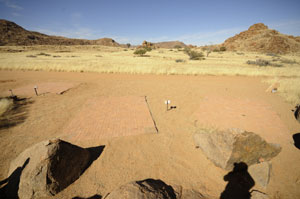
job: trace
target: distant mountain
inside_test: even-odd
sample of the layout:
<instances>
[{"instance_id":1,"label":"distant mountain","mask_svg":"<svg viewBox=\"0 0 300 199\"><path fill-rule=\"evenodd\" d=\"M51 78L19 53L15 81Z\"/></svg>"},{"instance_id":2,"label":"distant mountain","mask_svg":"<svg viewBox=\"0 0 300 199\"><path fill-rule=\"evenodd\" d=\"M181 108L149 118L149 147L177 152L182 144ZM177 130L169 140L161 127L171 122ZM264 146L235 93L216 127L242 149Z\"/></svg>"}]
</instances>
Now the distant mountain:
<instances>
[{"instance_id":1,"label":"distant mountain","mask_svg":"<svg viewBox=\"0 0 300 199\"><path fill-rule=\"evenodd\" d=\"M29 31L14 23L6 20L0 20L0 46L7 45L94 45L117 46L121 46L111 38L104 38L96 40L76 39L72 39L64 37L56 36L51 36L37 32Z\"/></svg>"},{"instance_id":2,"label":"distant mountain","mask_svg":"<svg viewBox=\"0 0 300 199\"><path fill-rule=\"evenodd\" d=\"M155 46L161 48L174 48L178 46L179 48L179 46L183 48L188 46L182 42L178 41L165 41L167 42L162 42L154 43Z\"/></svg>"},{"instance_id":3,"label":"distant mountain","mask_svg":"<svg viewBox=\"0 0 300 199\"><path fill-rule=\"evenodd\" d=\"M298 36L296 37L279 33L278 31L270 29L262 23L258 23L253 25L249 27L249 29L238 34L233 37L227 39L221 46L225 46L227 50L250 51L266 53L281 53L286 54L284 53L299 52L300 50L300 37Z\"/></svg>"}]
</instances>

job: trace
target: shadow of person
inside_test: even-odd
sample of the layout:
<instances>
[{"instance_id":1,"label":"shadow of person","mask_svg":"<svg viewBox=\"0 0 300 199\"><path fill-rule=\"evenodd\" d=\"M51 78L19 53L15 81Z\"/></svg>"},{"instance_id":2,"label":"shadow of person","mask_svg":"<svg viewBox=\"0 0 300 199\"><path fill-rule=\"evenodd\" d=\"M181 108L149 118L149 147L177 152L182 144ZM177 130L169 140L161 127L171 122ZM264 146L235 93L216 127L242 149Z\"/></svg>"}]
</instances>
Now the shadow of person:
<instances>
[{"instance_id":1,"label":"shadow of person","mask_svg":"<svg viewBox=\"0 0 300 199\"><path fill-rule=\"evenodd\" d=\"M22 167L20 167L16 168L10 176L6 179L0 182L0 186L1 185L6 183L6 185L1 188L0 189L0 198L6 198L13 199L18 198L18 192L20 179L22 172L26 166L29 162L30 158L27 158Z\"/></svg>"},{"instance_id":2,"label":"shadow of person","mask_svg":"<svg viewBox=\"0 0 300 199\"><path fill-rule=\"evenodd\" d=\"M300 133L297 133L293 135L294 144L296 148L300 149Z\"/></svg>"},{"instance_id":3,"label":"shadow of person","mask_svg":"<svg viewBox=\"0 0 300 199\"><path fill-rule=\"evenodd\" d=\"M226 175L224 177L224 181L228 181L228 185L227 183L225 190L221 193L220 199L250 199L251 195L249 191L255 184L255 183L253 179L250 175L247 170L248 168L247 164L243 162L239 162L241 163L234 163L234 166L233 170Z\"/></svg>"}]
</instances>

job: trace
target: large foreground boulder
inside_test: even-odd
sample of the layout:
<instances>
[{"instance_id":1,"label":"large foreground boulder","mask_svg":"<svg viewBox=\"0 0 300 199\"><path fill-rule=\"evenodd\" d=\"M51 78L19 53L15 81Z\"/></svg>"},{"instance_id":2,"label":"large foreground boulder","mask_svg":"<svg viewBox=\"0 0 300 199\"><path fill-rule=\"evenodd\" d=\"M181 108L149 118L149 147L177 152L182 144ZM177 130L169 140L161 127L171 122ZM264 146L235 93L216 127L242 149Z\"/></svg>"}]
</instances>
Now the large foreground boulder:
<instances>
[{"instance_id":1,"label":"large foreground boulder","mask_svg":"<svg viewBox=\"0 0 300 199\"><path fill-rule=\"evenodd\" d=\"M248 170L249 173L256 183L257 184L266 189L269 182L270 178L270 174L271 164L268 162L262 162L262 163L251 165Z\"/></svg>"},{"instance_id":2,"label":"large foreground boulder","mask_svg":"<svg viewBox=\"0 0 300 199\"><path fill-rule=\"evenodd\" d=\"M203 195L196 191L192 190L184 189L180 186L175 185L174 187L168 185L162 181L161 180L147 179L146 180L138 181L131 182L121 186L113 191L107 195L104 199L206 199Z\"/></svg>"},{"instance_id":3,"label":"large foreground boulder","mask_svg":"<svg viewBox=\"0 0 300 199\"><path fill-rule=\"evenodd\" d=\"M239 162L245 162L249 166L253 164L257 163L261 161L267 161L278 155L281 150L280 145L276 144L272 144L268 143L258 135L254 133L240 130L238 129L233 129L226 131L208 130L202 129L197 131L194 135L194 140L197 148L201 148L202 152L217 166L230 171L233 167L234 163Z\"/></svg>"},{"instance_id":4,"label":"large foreground boulder","mask_svg":"<svg viewBox=\"0 0 300 199\"><path fill-rule=\"evenodd\" d=\"M55 140L43 141L27 149L23 152L11 163L9 171L9 176L17 170L22 168L22 170L19 181L18 197L23 199L32 198L39 198L54 195L75 181L87 167L90 161L90 154L88 150L58 139L53 139ZM7 193L8 197L9 193Z\"/></svg>"}]
</instances>

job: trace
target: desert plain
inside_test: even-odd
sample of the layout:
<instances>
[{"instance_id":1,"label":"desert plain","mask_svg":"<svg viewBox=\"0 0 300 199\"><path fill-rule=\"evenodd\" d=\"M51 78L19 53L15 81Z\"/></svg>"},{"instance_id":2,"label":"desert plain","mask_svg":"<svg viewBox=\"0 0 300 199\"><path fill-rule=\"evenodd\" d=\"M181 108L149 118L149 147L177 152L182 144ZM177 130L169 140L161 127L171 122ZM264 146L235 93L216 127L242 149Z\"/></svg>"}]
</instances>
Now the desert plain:
<instances>
[{"instance_id":1,"label":"desert plain","mask_svg":"<svg viewBox=\"0 0 300 199\"><path fill-rule=\"evenodd\" d=\"M26 100L18 114L9 117L19 121L11 125L0 126L0 180L7 178L10 163L25 149L39 142L50 139L59 138L85 148L94 147L102 147L101 154L75 182L51 198L100 198L125 183L150 178L163 180L166 184L179 185L185 188L197 191L212 198L219 198L227 183L223 178L229 172L214 165L194 144L193 135L198 129L225 129L237 128L256 133L268 142L280 144L282 150L271 162L270 180L267 189L256 184L252 188L267 194L271 199L300 198L300 150L294 146L293 135L300 132L300 124L296 119L292 111L300 98L300 59L299 54L278 55L249 52L212 52L203 60L189 60L187 55L180 49L154 49L143 56L135 56L132 48L96 46L9 46L0 48L0 88L1 98L13 94ZM248 65L247 60L265 59L284 65L279 67ZM174 108L167 110L165 100L169 100ZM38 96L33 90L37 85Z\"/></svg>"}]
</instances>

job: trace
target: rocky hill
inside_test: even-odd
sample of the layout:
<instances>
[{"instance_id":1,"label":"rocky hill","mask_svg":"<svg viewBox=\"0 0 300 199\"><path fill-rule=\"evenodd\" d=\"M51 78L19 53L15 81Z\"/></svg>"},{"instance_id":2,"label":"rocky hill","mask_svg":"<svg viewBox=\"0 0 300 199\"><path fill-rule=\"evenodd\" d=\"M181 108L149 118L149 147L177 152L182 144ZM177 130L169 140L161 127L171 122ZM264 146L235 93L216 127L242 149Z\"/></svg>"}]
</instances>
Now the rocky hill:
<instances>
[{"instance_id":1,"label":"rocky hill","mask_svg":"<svg viewBox=\"0 0 300 199\"><path fill-rule=\"evenodd\" d=\"M300 52L300 36L296 37L279 33L278 31L270 29L262 23L251 25L247 31L244 31L226 40L221 46L225 46L227 50L250 51L266 53L281 53L283 54L295 52Z\"/></svg>"},{"instance_id":2,"label":"rocky hill","mask_svg":"<svg viewBox=\"0 0 300 199\"><path fill-rule=\"evenodd\" d=\"M37 32L29 31L14 23L6 20L0 20L0 46L9 45L95 45L116 46L120 46L120 44L119 44L112 39L108 38L104 38L96 40L76 39L72 39L64 37L56 36L51 36Z\"/></svg>"},{"instance_id":3,"label":"rocky hill","mask_svg":"<svg viewBox=\"0 0 300 199\"><path fill-rule=\"evenodd\" d=\"M158 48L170 48L168 49L173 48L179 47L183 48L188 46L182 42L178 41L170 41L154 43L146 41L143 41L142 45L138 46L141 47Z\"/></svg>"},{"instance_id":4,"label":"rocky hill","mask_svg":"<svg viewBox=\"0 0 300 199\"><path fill-rule=\"evenodd\" d=\"M187 46L187 45L182 42L178 41L169 41L165 42L162 42L154 43L155 46L161 48L174 48L178 46L179 48L179 46L183 48Z\"/></svg>"}]
</instances>

